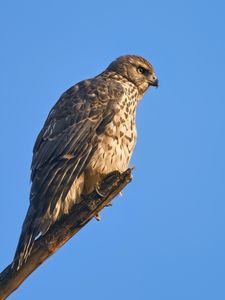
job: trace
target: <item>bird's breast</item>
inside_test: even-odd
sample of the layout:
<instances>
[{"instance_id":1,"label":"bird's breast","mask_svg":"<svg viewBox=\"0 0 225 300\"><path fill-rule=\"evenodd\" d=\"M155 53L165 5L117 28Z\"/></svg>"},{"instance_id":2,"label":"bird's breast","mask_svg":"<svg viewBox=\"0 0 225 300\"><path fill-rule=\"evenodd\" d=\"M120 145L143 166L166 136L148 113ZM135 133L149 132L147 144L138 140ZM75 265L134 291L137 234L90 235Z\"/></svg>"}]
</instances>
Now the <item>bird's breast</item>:
<instances>
[{"instance_id":1,"label":"bird's breast","mask_svg":"<svg viewBox=\"0 0 225 300\"><path fill-rule=\"evenodd\" d=\"M99 136L99 140L98 147L92 158L90 162L90 168L95 172L102 174L107 174L113 171L117 170L121 172L125 171L128 167L129 163L136 141L137 134L136 131L136 124L135 120L136 116L136 103L133 103L127 99L122 100L118 105L117 113L114 117L112 121L107 125L103 133Z\"/></svg>"}]
</instances>

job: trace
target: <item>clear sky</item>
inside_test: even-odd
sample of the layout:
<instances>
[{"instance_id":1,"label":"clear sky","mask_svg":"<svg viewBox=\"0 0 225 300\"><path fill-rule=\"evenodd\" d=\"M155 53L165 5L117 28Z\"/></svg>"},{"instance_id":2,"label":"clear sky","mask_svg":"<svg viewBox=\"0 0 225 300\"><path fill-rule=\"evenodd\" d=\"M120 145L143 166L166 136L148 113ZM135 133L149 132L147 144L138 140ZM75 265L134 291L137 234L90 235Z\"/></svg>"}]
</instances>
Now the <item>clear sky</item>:
<instances>
[{"instance_id":1,"label":"clear sky","mask_svg":"<svg viewBox=\"0 0 225 300\"><path fill-rule=\"evenodd\" d=\"M124 190L124 195L113 202L113 206L102 211L102 222L94 220L45 263L11 296L11 300L32 299L85 299L174 300L225 299L225 144L224 140L225 122L225 1L174 1L120 0L108 1L22 1L0 1L1 54L0 87L1 136L0 159L1 171L0 268L5 267L12 259L28 205L30 168L32 149L35 139L50 109L64 90L80 80L92 77L99 73L115 58L124 54L141 54L152 62L160 81L160 88L149 90L138 109L138 142L131 162L135 167L133 182Z\"/></svg>"}]
</instances>

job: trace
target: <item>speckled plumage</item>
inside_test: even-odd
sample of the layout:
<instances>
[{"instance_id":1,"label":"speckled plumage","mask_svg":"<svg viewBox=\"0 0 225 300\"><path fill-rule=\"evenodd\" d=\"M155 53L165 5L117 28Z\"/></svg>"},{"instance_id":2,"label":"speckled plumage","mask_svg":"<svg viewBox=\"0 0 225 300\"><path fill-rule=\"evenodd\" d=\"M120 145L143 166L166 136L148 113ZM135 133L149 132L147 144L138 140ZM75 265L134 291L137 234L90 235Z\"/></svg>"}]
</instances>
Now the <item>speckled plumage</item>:
<instances>
[{"instance_id":1,"label":"speckled plumage","mask_svg":"<svg viewBox=\"0 0 225 300\"><path fill-rule=\"evenodd\" d=\"M32 185L30 195L30 205L23 226L15 257L18 268L22 265L29 255L36 237L45 234L51 225L64 214L68 214L73 203L81 201L81 195L90 193L99 182L102 175L118 170L122 172L127 169L136 141L136 126L135 121L137 104L150 85L157 86L158 82L151 64L143 58L138 56L129 55L120 57L111 63L103 73L91 79L82 81L69 89L63 94L50 112L44 125L36 140L33 151L32 170L31 177Z\"/></svg>"}]
</instances>

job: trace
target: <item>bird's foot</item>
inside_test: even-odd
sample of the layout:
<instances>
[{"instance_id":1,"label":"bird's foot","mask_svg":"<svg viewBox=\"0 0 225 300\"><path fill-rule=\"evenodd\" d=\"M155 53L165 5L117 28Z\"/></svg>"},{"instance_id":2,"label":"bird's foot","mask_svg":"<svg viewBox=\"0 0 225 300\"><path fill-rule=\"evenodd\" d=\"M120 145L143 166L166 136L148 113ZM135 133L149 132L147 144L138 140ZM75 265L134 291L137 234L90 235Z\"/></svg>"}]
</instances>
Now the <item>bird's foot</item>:
<instances>
[{"instance_id":1,"label":"bird's foot","mask_svg":"<svg viewBox=\"0 0 225 300\"><path fill-rule=\"evenodd\" d=\"M100 222L101 218L99 213L98 212L95 216L95 218L98 222L99 220Z\"/></svg>"},{"instance_id":2,"label":"bird's foot","mask_svg":"<svg viewBox=\"0 0 225 300\"><path fill-rule=\"evenodd\" d=\"M100 187L98 183L97 185L96 183L95 190L99 196L103 197L104 199L107 195L103 193L100 191Z\"/></svg>"},{"instance_id":3,"label":"bird's foot","mask_svg":"<svg viewBox=\"0 0 225 300\"><path fill-rule=\"evenodd\" d=\"M110 202L105 206L107 207L111 207L112 206L112 202Z\"/></svg>"}]
</instances>

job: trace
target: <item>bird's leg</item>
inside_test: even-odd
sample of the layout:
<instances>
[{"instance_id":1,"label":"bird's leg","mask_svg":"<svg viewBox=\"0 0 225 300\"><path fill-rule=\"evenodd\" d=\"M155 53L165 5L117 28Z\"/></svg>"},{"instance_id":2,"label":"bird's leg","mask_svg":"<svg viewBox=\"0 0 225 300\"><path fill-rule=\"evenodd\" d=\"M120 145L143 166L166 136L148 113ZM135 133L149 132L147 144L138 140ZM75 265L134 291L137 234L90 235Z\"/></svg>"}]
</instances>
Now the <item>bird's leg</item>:
<instances>
[{"instance_id":1,"label":"bird's leg","mask_svg":"<svg viewBox=\"0 0 225 300\"><path fill-rule=\"evenodd\" d=\"M95 191L100 197L105 198L107 195L107 193L102 193L104 192L100 191L101 184L99 183L98 182L95 186ZM96 220L99 221L101 220L100 215L98 212L95 216ZM105 206L107 207L111 207L112 205L112 203L110 202ZM115 171L109 174L113 175L111 174L117 174L120 172L116 171ZM106 176L101 176L102 181ZM122 192L118 193L121 195L119 196L122 196Z\"/></svg>"}]
</instances>

